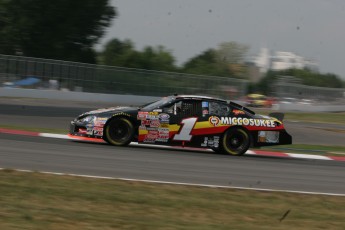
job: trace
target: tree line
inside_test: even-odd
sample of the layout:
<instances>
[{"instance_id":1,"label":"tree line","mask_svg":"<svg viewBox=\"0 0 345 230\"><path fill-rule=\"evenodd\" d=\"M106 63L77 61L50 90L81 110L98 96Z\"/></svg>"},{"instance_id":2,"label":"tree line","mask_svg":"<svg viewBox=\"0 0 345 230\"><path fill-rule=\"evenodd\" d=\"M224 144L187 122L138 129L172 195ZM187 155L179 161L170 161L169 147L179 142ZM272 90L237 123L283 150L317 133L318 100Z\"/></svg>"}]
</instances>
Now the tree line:
<instances>
[{"instance_id":1,"label":"tree line","mask_svg":"<svg viewBox=\"0 0 345 230\"><path fill-rule=\"evenodd\" d=\"M172 52L163 46L146 46L141 50L137 50L133 42L127 39L122 41L115 38L106 43L100 52L93 48L104 34L106 29L117 16L117 9L109 5L109 0L60 0L56 1L36 0L0 0L0 53L4 54L17 55L98 64L141 69L178 72L185 73L246 79L248 78L249 68L246 62L246 58L249 46L236 42L223 42L215 48L209 48L186 61L182 66L177 66ZM273 83L277 80L277 76L294 76L301 79L302 83L307 85L338 88L345 87L345 83L335 74L324 74L307 69L291 69L280 71L268 71L259 83L249 85L249 92L260 92L268 94Z\"/></svg>"}]
</instances>

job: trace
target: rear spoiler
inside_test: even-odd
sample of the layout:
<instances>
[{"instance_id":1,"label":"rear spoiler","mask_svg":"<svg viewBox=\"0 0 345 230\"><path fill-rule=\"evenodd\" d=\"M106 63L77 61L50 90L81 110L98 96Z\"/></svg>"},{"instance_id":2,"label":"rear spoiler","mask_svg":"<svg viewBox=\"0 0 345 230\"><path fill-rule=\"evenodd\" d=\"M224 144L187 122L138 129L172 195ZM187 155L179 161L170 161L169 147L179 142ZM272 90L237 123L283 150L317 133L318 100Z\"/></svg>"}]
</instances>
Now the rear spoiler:
<instances>
[{"instance_id":1,"label":"rear spoiler","mask_svg":"<svg viewBox=\"0 0 345 230\"><path fill-rule=\"evenodd\" d=\"M272 117L273 117L279 120L279 121L283 121L284 117L284 113L274 112L275 113L270 113L269 116Z\"/></svg>"}]
</instances>

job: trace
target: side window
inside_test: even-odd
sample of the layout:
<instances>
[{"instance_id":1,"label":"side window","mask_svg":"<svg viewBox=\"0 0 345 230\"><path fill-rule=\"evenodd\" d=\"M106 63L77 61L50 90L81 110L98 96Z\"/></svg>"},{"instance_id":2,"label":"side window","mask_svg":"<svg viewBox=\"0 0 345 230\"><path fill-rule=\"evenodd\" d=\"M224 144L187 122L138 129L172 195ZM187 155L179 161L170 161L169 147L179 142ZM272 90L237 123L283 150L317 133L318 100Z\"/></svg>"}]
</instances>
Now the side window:
<instances>
[{"instance_id":1,"label":"side window","mask_svg":"<svg viewBox=\"0 0 345 230\"><path fill-rule=\"evenodd\" d=\"M176 116L181 117L185 117L200 116L201 110L201 104L199 101L187 100L182 100L177 102L176 102L163 108L163 112L176 115Z\"/></svg>"},{"instance_id":2,"label":"side window","mask_svg":"<svg viewBox=\"0 0 345 230\"><path fill-rule=\"evenodd\" d=\"M209 115L223 116L227 116L229 114L230 110L229 106L227 104L218 102L211 101L210 103L209 101Z\"/></svg>"},{"instance_id":3,"label":"side window","mask_svg":"<svg viewBox=\"0 0 345 230\"><path fill-rule=\"evenodd\" d=\"M201 110L201 103L200 101L190 100L183 100L181 104L181 108L180 115L181 117L185 117L200 116Z\"/></svg>"},{"instance_id":4,"label":"side window","mask_svg":"<svg viewBox=\"0 0 345 230\"><path fill-rule=\"evenodd\" d=\"M180 106L180 105L178 104L182 102L176 102L178 103L173 103L169 105L167 105L163 108L163 112L170 114L172 114L176 115L178 110L179 110Z\"/></svg>"}]
</instances>

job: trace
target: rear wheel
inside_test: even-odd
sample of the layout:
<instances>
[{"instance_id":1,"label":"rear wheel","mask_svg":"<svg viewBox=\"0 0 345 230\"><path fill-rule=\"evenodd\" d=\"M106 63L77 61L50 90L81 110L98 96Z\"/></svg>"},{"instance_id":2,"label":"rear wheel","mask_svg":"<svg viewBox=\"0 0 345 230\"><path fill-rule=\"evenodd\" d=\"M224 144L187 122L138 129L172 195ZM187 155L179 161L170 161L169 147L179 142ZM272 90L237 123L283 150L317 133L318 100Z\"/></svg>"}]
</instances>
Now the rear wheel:
<instances>
[{"instance_id":1,"label":"rear wheel","mask_svg":"<svg viewBox=\"0 0 345 230\"><path fill-rule=\"evenodd\" d=\"M106 126L104 130L104 139L110 144L118 146L125 146L129 144L132 140L134 135L134 128L132 122L126 118L120 117L122 118L115 118L110 121Z\"/></svg>"},{"instance_id":2,"label":"rear wheel","mask_svg":"<svg viewBox=\"0 0 345 230\"><path fill-rule=\"evenodd\" d=\"M250 139L249 135L244 129L240 128L233 128L228 130L224 133L224 134L221 141L220 147L222 152L227 154L239 156L244 154L248 149L250 145Z\"/></svg>"}]
</instances>

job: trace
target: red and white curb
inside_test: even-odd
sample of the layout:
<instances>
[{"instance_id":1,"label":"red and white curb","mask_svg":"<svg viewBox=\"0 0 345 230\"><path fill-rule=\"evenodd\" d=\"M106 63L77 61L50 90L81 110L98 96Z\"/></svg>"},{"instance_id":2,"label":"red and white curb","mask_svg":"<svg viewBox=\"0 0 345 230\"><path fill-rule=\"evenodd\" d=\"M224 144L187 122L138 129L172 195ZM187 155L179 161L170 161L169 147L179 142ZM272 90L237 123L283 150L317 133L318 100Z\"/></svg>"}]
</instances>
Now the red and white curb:
<instances>
[{"instance_id":1,"label":"red and white curb","mask_svg":"<svg viewBox=\"0 0 345 230\"><path fill-rule=\"evenodd\" d=\"M248 150L245 155L256 155L272 157L298 158L301 159L324 160L345 161L345 156L325 156L319 155L305 154L287 153L270 151L260 150ZM80 137L75 138L65 134L61 134L45 133L17 130L10 129L0 128L0 133L31 136L36 136L50 138L66 139L80 141L87 141L103 143L105 142L101 139L97 139ZM133 146L137 146L157 148L168 149L180 149L192 151L213 151L209 149L182 147L165 146L157 145L153 145L147 144L143 145L133 142L129 145Z\"/></svg>"}]
</instances>

